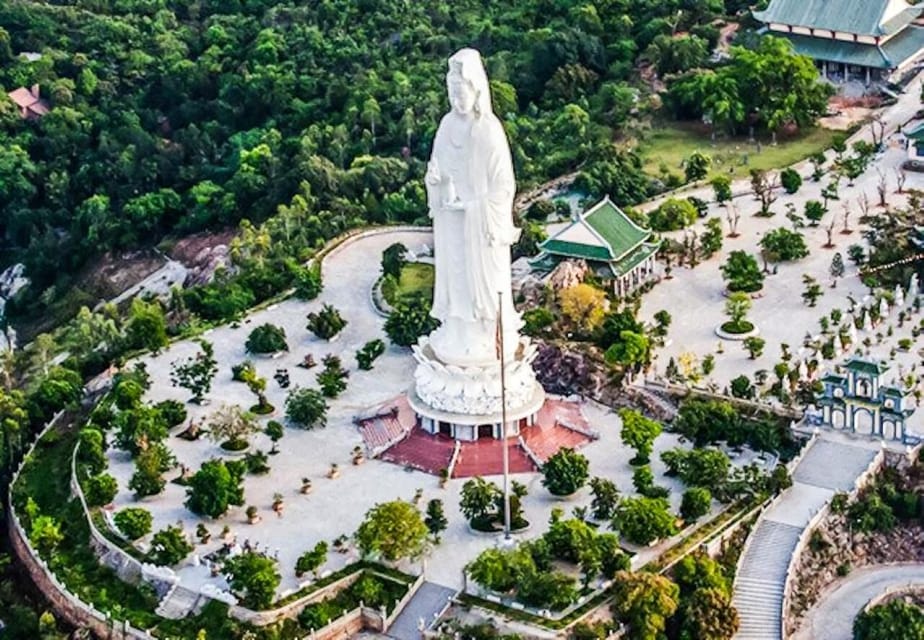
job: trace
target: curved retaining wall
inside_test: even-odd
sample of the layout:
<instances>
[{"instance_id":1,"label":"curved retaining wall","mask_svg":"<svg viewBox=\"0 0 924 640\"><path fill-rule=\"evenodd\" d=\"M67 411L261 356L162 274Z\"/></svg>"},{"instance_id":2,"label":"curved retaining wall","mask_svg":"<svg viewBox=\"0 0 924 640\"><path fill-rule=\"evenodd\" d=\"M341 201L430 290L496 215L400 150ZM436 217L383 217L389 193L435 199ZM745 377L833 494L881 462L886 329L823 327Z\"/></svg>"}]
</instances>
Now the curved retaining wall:
<instances>
[{"instance_id":1,"label":"curved retaining wall","mask_svg":"<svg viewBox=\"0 0 924 640\"><path fill-rule=\"evenodd\" d=\"M62 411L54 416L36 438L11 479L9 491L9 508L8 531L13 551L39 589L51 604L56 614L72 626L90 629L96 636L121 640L125 639L142 640L152 637L146 632L136 629L126 622L114 621L108 616L85 603L69 592L65 586L59 582L53 572L29 544L28 537L21 524L13 503L13 489L23 467L32 456L38 443L58 422L64 412Z\"/></svg>"}]
</instances>

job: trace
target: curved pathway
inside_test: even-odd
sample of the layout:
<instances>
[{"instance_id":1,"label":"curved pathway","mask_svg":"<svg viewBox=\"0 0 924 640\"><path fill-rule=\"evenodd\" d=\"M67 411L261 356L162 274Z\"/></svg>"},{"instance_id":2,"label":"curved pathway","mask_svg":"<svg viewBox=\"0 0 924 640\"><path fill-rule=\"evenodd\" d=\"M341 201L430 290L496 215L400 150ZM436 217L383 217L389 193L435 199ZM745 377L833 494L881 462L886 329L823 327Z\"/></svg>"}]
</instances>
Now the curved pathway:
<instances>
[{"instance_id":1,"label":"curved pathway","mask_svg":"<svg viewBox=\"0 0 924 640\"><path fill-rule=\"evenodd\" d=\"M924 564L909 563L867 567L856 570L846 577L838 581L824 593L819 601L809 612L798 632L792 636L793 640L851 640L854 619L871 599L881 594L889 587L908 585L924 587Z\"/></svg>"}]
</instances>

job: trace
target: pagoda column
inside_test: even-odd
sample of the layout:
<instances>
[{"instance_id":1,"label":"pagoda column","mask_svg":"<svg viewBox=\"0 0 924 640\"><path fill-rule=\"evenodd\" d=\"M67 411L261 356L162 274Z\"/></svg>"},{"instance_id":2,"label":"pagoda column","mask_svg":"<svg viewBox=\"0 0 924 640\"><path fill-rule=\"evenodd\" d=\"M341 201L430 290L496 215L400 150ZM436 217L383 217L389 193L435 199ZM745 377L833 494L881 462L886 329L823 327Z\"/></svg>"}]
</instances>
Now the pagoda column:
<instances>
[{"instance_id":1,"label":"pagoda column","mask_svg":"<svg viewBox=\"0 0 924 640\"><path fill-rule=\"evenodd\" d=\"M865 83L867 87L870 85L871 77L871 72L870 67L866 67L866 81Z\"/></svg>"}]
</instances>

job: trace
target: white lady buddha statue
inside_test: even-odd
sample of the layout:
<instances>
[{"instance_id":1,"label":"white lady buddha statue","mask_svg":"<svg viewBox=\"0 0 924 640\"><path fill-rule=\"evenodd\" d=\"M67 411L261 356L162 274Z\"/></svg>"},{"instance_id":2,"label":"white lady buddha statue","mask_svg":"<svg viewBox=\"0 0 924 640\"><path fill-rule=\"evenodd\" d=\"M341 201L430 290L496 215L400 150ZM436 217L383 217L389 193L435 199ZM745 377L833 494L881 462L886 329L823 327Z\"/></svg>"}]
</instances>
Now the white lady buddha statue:
<instances>
[{"instance_id":1,"label":"white lady buddha statue","mask_svg":"<svg viewBox=\"0 0 924 640\"><path fill-rule=\"evenodd\" d=\"M462 49L450 58L447 82L451 110L442 119L436 134L425 180L428 197L429 213L433 221L435 272L434 297L431 314L442 324L428 339L434 353L444 364L459 366L484 366L496 361L496 331L499 301L502 306L506 357L511 358L518 347L521 320L512 303L510 248L520 235L513 223L512 206L516 188L510 151L503 127L492 111L489 85L480 54L472 49Z\"/></svg>"}]
</instances>

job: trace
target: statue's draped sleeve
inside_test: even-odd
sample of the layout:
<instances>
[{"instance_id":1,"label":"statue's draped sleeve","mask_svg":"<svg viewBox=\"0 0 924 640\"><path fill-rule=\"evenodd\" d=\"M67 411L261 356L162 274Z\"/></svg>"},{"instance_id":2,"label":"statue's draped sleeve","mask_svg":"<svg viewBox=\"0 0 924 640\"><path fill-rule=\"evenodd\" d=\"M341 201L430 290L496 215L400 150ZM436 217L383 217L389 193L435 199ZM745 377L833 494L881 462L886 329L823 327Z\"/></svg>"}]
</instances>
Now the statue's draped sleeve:
<instances>
[{"instance_id":1,"label":"statue's draped sleeve","mask_svg":"<svg viewBox=\"0 0 924 640\"><path fill-rule=\"evenodd\" d=\"M470 263L467 274L473 301L473 313L478 320L494 320L497 314L497 292L509 288L510 246L517 239L519 231L513 224L512 205L516 189L511 156L505 133L499 121L492 115L488 115L474 125L472 139L475 152L471 154L471 175L475 184L475 198L466 207L466 242Z\"/></svg>"}]
</instances>

